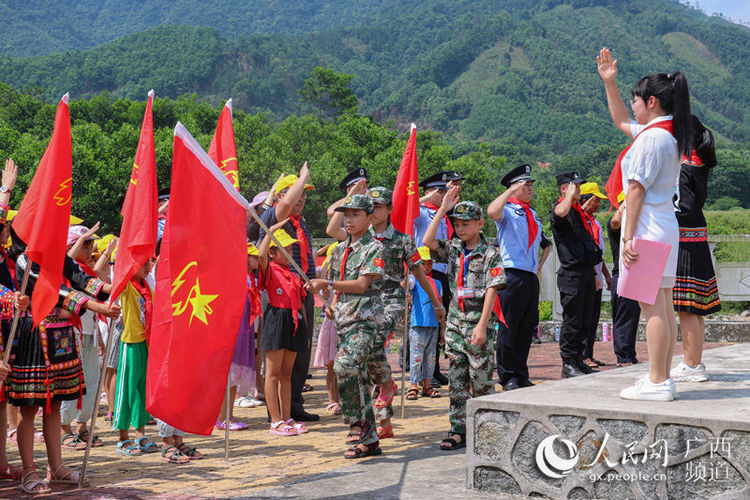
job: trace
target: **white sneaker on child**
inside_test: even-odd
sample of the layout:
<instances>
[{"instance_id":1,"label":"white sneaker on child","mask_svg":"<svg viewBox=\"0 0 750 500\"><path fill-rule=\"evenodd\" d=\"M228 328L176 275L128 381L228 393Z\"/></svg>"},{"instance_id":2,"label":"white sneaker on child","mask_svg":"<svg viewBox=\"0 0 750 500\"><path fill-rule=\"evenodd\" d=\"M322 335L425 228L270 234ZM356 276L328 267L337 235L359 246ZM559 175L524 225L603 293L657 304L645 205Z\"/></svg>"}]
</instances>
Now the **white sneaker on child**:
<instances>
[{"instance_id":1,"label":"white sneaker on child","mask_svg":"<svg viewBox=\"0 0 750 500\"><path fill-rule=\"evenodd\" d=\"M234 406L244 408L250 408L264 405L262 401L257 400L251 396L244 396L234 401Z\"/></svg>"},{"instance_id":2,"label":"white sneaker on child","mask_svg":"<svg viewBox=\"0 0 750 500\"><path fill-rule=\"evenodd\" d=\"M699 363L696 367L691 367L683 361L679 363L676 367L671 370L670 375L675 381L684 382L703 382L708 380L704 363Z\"/></svg>"},{"instance_id":3,"label":"white sneaker on child","mask_svg":"<svg viewBox=\"0 0 750 500\"><path fill-rule=\"evenodd\" d=\"M676 395L676 390L672 379L668 379L663 382L657 384L651 383L649 376L637 379L634 385L621 390L620 395L621 399L634 400L659 401L671 401L675 399Z\"/></svg>"}]
</instances>

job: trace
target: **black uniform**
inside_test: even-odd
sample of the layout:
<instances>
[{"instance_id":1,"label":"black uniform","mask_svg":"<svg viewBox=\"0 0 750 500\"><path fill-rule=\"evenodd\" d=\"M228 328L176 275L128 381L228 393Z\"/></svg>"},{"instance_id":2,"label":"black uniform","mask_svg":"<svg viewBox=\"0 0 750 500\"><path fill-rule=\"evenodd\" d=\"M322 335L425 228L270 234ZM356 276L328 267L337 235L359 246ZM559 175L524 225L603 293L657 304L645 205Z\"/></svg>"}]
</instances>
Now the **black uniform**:
<instances>
[{"instance_id":1,"label":"black uniform","mask_svg":"<svg viewBox=\"0 0 750 500\"><path fill-rule=\"evenodd\" d=\"M576 209L572 207L566 217L561 218L552 210L550 215L552 232L560 264L557 280L563 311L563 317L560 333L560 352L563 363L580 367L583 363L581 355L581 347L591 324L595 293L595 273L594 266L601 261L601 251L588 231Z\"/></svg>"},{"instance_id":2,"label":"black uniform","mask_svg":"<svg viewBox=\"0 0 750 500\"><path fill-rule=\"evenodd\" d=\"M617 285L619 277L620 239L621 229L612 230L611 219L607 224L608 236L613 257L611 300L613 323L612 335L614 352L618 363L637 363L636 352L636 340L638 324L641 310L637 301L624 297L620 297L617 293Z\"/></svg>"}]
</instances>

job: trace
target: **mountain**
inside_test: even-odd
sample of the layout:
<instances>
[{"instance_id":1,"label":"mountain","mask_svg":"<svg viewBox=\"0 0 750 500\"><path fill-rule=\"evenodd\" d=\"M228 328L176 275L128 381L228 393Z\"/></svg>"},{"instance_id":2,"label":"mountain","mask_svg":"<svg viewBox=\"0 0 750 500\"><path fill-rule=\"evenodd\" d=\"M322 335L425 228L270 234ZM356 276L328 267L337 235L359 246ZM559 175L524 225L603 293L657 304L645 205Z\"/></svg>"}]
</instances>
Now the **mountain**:
<instances>
[{"instance_id":1,"label":"mountain","mask_svg":"<svg viewBox=\"0 0 750 500\"><path fill-rule=\"evenodd\" d=\"M718 135L720 143L750 142L750 30L670 0L633 0L627 3L613 0L390 0L357 2L215 1L201 14L199 2L100 2L61 2L74 12L88 11L72 24L72 33L87 32L77 43L82 46L159 23L202 24L210 27L161 25L90 48L31 57L0 56L0 80L54 100L69 89L75 96L91 96L106 90L114 96L140 99L152 87L160 95L173 97L192 92L215 106L231 95L237 107L253 112L267 112L280 117L303 111L297 91L316 65L355 75L351 83L360 100L359 110L403 130L410 122L445 133L460 151L483 142L502 155L529 155L539 160L584 157L590 162L611 155L625 140L611 125L594 59L599 47L607 45L619 60L621 92L629 98L629 87L648 72L684 70L688 77L695 111ZM45 2L30 2L40 21L35 27L51 37L63 38L50 28L51 10ZM17 44L6 52L24 53ZM70 19L71 13L60 13L61 19ZM68 40L60 46L77 46ZM9 38L18 39L17 28ZM27 12L23 20L35 19Z\"/></svg>"}]
</instances>

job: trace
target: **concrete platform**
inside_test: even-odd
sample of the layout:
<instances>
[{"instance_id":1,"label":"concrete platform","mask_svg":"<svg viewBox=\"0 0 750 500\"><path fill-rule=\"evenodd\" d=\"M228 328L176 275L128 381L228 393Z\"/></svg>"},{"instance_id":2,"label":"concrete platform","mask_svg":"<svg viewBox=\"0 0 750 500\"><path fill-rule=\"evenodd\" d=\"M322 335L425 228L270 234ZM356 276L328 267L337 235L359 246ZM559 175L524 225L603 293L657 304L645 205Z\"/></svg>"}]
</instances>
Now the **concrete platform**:
<instances>
[{"instance_id":1,"label":"concrete platform","mask_svg":"<svg viewBox=\"0 0 750 500\"><path fill-rule=\"evenodd\" d=\"M468 404L467 433L467 488L525 497L633 499L731 499L750 498L750 344L738 344L704 352L704 362L708 368L709 381L701 383L678 383L678 400L671 402L648 402L626 401L619 398L619 391L647 372L647 363L470 400Z\"/></svg>"}]
</instances>

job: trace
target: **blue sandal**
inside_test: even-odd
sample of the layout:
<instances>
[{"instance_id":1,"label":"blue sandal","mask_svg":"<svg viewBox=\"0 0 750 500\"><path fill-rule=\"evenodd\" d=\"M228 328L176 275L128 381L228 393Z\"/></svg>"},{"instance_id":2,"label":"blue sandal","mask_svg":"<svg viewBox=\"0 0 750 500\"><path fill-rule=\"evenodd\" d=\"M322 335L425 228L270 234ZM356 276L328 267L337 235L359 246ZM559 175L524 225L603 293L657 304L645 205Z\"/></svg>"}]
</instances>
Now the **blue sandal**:
<instances>
[{"instance_id":1,"label":"blue sandal","mask_svg":"<svg viewBox=\"0 0 750 500\"><path fill-rule=\"evenodd\" d=\"M128 439L129 440L119 441L117 445L117 453L126 456L140 456L142 453L141 447L134 445L132 441Z\"/></svg>"},{"instance_id":2,"label":"blue sandal","mask_svg":"<svg viewBox=\"0 0 750 500\"><path fill-rule=\"evenodd\" d=\"M152 441L146 436L143 436L135 441L136 444L143 453L153 453L161 451L161 447ZM142 443L146 440L145 444Z\"/></svg>"}]
</instances>

